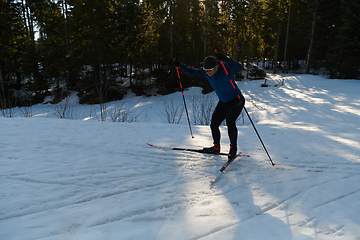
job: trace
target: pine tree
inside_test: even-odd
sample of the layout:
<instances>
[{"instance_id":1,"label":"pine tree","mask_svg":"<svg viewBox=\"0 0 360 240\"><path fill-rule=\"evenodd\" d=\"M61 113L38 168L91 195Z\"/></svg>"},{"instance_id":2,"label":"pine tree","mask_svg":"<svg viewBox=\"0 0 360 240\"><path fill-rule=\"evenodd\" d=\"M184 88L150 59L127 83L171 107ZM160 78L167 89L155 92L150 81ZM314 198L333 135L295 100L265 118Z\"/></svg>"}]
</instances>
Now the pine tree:
<instances>
[{"instance_id":1,"label":"pine tree","mask_svg":"<svg viewBox=\"0 0 360 240\"><path fill-rule=\"evenodd\" d=\"M63 16L61 13L61 9L59 4L45 0L46 1L38 1L34 13L37 19L40 30L38 43L41 50L42 74L49 84L55 84L56 86L58 97L61 94L60 89L60 84L65 83L66 75L66 55L69 54L66 46L65 31L63 21Z\"/></svg>"},{"instance_id":2,"label":"pine tree","mask_svg":"<svg viewBox=\"0 0 360 240\"><path fill-rule=\"evenodd\" d=\"M360 10L360 1L342 1L341 7L342 19L342 23L339 29L338 44L335 49L339 58L339 70L341 73L340 78L360 78L360 28L359 30L360 22L360 18L356 15Z\"/></svg>"},{"instance_id":3,"label":"pine tree","mask_svg":"<svg viewBox=\"0 0 360 240\"><path fill-rule=\"evenodd\" d=\"M28 43L28 38L27 40L24 22L22 16L22 8L21 3L17 3L9 1L1 1L0 4L0 66L2 74L1 73L2 80L1 89L5 90L5 86L13 87L18 90L21 87L23 78L25 73L23 68L24 62L23 57L25 49ZM10 80L14 78L11 76L15 76L16 81L15 83Z\"/></svg>"},{"instance_id":4,"label":"pine tree","mask_svg":"<svg viewBox=\"0 0 360 240\"><path fill-rule=\"evenodd\" d=\"M109 92L110 88L113 84L112 79L108 74L112 68L113 64L116 60L118 52L116 50L116 33L114 15L114 8L112 2L107 0L86 1L82 0L73 0L70 4L73 4L72 17L72 33L73 55L77 56L77 60L86 70L81 82L78 87L81 94L91 94L96 97L93 103L106 103L109 98Z\"/></svg>"}]
</instances>

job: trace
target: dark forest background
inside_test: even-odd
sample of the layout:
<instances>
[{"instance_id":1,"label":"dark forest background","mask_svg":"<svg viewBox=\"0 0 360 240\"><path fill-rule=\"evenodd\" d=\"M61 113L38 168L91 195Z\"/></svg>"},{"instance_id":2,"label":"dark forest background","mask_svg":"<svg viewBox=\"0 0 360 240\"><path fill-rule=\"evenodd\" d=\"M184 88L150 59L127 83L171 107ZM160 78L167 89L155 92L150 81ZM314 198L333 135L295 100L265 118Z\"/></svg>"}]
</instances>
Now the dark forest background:
<instances>
[{"instance_id":1,"label":"dark forest background","mask_svg":"<svg viewBox=\"0 0 360 240\"><path fill-rule=\"evenodd\" d=\"M123 78L130 79L130 89L139 94L145 94L147 89L156 86L162 95L178 89L177 77L172 62L173 56L192 67L201 67L202 60L216 49L231 56L247 67L251 63L263 62L265 67L275 72L301 71L301 73L326 72L331 78L360 79L360 19L357 15L360 11L360 0L186 0L41 0L0 0L0 107L4 108L19 105L26 105L42 102L45 96L52 94L56 96L55 101L65 96L69 90L78 91L82 103L99 103L120 99L124 93ZM199 79L182 76L183 86L201 86L205 92L210 91L206 79Z\"/></svg>"}]
</instances>

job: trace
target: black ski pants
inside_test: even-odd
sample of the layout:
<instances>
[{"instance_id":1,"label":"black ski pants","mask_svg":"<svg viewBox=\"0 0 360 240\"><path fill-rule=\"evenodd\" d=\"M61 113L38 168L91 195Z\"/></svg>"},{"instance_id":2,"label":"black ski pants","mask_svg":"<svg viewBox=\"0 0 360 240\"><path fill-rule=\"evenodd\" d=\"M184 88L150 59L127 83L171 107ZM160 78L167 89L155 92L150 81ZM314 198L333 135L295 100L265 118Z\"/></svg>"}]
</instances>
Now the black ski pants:
<instances>
[{"instance_id":1,"label":"black ski pants","mask_svg":"<svg viewBox=\"0 0 360 240\"><path fill-rule=\"evenodd\" d=\"M227 125L230 142L233 146L237 146L237 140L238 134L236 125L236 121L242 110L246 102L242 94L239 99L237 98L228 103L226 103L219 101L213 113L210 127L212 132L212 136L215 144L220 144L220 140L221 136L219 127L221 123L225 120Z\"/></svg>"}]
</instances>

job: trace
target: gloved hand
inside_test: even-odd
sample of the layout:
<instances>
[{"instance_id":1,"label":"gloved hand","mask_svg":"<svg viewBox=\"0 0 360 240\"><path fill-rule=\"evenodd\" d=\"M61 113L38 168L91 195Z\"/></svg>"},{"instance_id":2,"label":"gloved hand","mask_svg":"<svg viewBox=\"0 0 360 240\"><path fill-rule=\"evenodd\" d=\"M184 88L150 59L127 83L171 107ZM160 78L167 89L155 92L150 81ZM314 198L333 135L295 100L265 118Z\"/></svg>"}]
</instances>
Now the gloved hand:
<instances>
[{"instance_id":1,"label":"gloved hand","mask_svg":"<svg viewBox=\"0 0 360 240\"><path fill-rule=\"evenodd\" d=\"M216 50L215 51L215 56L217 60L222 61L226 61L230 58L229 57L224 55L224 54L221 53Z\"/></svg>"},{"instance_id":2,"label":"gloved hand","mask_svg":"<svg viewBox=\"0 0 360 240\"><path fill-rule=\"evenodd\" d=\"M181 68L184 64L180 61L175 58L174 57L173 62L175 67Z\"/></svg>"}]
</instances>

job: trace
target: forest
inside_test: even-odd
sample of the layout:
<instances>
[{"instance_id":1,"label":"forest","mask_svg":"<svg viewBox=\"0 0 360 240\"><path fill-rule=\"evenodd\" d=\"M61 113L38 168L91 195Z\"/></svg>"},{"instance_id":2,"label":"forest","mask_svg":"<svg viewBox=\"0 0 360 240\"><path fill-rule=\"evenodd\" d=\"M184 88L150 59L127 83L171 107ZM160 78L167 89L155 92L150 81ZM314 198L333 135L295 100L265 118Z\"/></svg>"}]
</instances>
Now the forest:
<instances>
[{"instance_id":1,"label":"forest","mask_svg":"<svg viewBox=\"0 0 360 240\"><path fill-rule=\"evenodd\" d=\"M289 72L318 74L325 73L331 78L348 79L360 79L360 18L356 16L360 11L360 0L168 0L0 0L0 107L4 108L41 103L47 95L55 95L54 102L58 101L70 91L75 91L79 93L81 103L95 104L121 99L126 91L123 86L126 78L131 89L139 95L146 94L148 88L156 87L159 94L166 94L179 89L176 72L172 61L174 57L192 67L201 67L203 59L217 50L230 56L244 65L247 69L259 63L275 73L285 73ZM211 91L206 79L188 78L182 75L183 86L201 86L205 92ZM240 75L237 80L249 77Z\"/></svg>"}]
</instances>

